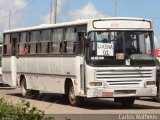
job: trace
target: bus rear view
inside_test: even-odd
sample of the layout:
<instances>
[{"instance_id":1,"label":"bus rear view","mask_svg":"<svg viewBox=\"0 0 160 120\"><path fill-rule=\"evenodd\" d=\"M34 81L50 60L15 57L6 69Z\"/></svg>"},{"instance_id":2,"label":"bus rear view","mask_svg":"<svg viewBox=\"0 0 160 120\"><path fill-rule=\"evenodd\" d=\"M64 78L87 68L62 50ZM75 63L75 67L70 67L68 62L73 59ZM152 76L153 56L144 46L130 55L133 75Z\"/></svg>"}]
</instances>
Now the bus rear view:
<instances>
[{"instance_id":1,"label":"bus rear view","mask_svg":"<svg viewBox=\"0 0 160 120\"><path fill-rule=\"evenodd\" d=\"M156 77L156 66L154 56L154 44L152 26L151 21L147 20L137 19L102 19L100 20L96 20L91 22L88 26L88 35L89 33L88 43L86 46L86 69L85 67L86 73L87 97L114 97L116 101L120 101L123 106L128 107L132 106L136 97L147 96L156 96L156 81L155 83ZM150 55L147 54L149 49L151 51Z\"/></svg>"}]
</instances>

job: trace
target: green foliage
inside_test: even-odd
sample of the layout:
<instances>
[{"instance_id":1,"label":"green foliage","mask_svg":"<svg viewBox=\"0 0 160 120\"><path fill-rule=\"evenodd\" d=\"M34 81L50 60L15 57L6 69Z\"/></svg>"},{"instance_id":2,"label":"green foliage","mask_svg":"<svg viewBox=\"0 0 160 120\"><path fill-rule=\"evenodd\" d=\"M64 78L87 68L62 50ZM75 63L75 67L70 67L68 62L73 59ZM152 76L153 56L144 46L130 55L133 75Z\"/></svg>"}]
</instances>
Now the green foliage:
<instances>
[{"instance_id":1,"label":"green foliage","mask_svg":"<svg viewBox=\"0 0 160 120\"><path fill-rule=\"evenodd\" d=\"M14 105L11 103L6 102L4 99L0 99L0 120L55 120L52 118L44 118L44 112L40 110L39 110L35 107L31 107L30 104L31 103L24 100L21 100L21 102L15 105Z\"/></svg>"}]
</instances>

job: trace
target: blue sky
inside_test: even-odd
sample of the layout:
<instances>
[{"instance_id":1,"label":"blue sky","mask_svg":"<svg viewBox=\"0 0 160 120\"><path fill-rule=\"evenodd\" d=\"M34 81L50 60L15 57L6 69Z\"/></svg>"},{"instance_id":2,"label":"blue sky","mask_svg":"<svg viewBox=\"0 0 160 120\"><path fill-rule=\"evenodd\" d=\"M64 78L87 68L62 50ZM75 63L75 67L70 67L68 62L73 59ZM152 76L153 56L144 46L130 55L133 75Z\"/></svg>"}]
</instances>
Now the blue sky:
<instances>
[{"instance_id":1,"label":"blue sky","mask_svg":"<svg viewBox=\"0 0 160 120\"><path fill-rule=\"evenodd\" d=\"M59 4L58 11L59 9L58 17L58 21L60 22L72 20L77 19L82 19L88 17L93 17L114 16L114 0L58 0L58 6ZM160 40L160 0L117 0L117 16L122 17L133 17L148 18L153 20L154 24L154 28L156 39ZM12 23L11 24L11 28L21 27L32 26L45 23L49 23L50 2L50 0L36 0L33 4L14 15L11 18ZM2 20L1 16L4 16L9 14L9 9L12 9L12 13L24 7L30 3L35 0L1 0L0 1L0 19ZM3 21L3 25L1 21L0 24L0 31L4 29L7 29L8 25L8 19L6 16ZM5 5L5 12L3 8ZM14 2L12 4L10 1ZM3 10L3 15L2 13Z\"/></svg>"}]
</instances>

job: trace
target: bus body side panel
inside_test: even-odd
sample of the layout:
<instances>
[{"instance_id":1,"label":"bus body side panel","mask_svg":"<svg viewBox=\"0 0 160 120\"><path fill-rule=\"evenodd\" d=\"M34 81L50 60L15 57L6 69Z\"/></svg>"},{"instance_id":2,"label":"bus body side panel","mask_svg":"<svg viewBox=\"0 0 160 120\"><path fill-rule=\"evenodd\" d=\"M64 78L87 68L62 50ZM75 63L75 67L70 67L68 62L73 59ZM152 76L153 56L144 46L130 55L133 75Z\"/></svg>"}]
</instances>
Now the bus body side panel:
<instances>
[{"instance_id":1,"label":"bus body side panel","mask_svg":"<svg viewBox=\"0 0 160 120\"><path fill-rule=\"evenodd\" d=\"M17 62L16 64L17 58L14 56L10 57L3 57L2 62L3 66L2 64L2 71L3 75L2 73L2 79L4 82L5 83L13 87L17 86L16 76Z\"/></svg>"},{"instance_id":2,"label":"bus body side panel","mask_svg":"<svg viewBox=\"0 0 160 120\"><path fill-rule=\"evenodd\" d=\"M11 74L11 57L3 57L2 60L2 78L3 82L7 84L12 85Z\"/></svg>"},{"instance_id":3,"label":"bus body side panel","mask_svg":"<svg viewBox=\"0 0 160 120\"><path fill-rule=\"evenodd\" d=\"M64 86L66 78L69 78L73 80L76 78L76 58L74 57L33 57L23 58L23 57L18 59L18 75L20 79L20 75L24 75L26 79L27 83L27 89L31 89L36 90L46 91L54 93L64 93Z\"/></svg>"}]
</instances>

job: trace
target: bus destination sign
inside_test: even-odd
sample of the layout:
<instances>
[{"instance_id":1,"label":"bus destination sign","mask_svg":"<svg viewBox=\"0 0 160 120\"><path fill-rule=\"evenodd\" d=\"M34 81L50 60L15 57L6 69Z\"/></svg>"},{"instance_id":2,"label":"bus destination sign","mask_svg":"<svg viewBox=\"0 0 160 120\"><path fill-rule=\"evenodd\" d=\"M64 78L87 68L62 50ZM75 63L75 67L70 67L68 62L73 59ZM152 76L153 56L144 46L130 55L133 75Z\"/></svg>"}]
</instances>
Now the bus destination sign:
<instances>
[{"instance_id":1,"label":"bus destination sign","mask_svg":"<svg viewBox=\"0 0 160 120\"><path fill-rule=\"evenodd\" d=\"M114 47L113 43L97 43L97 56L114 56Z\"/></svg>"}]
</instances>

